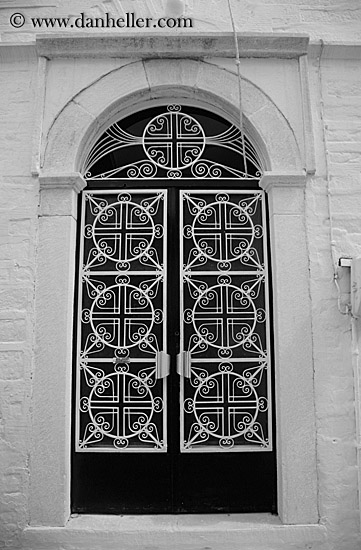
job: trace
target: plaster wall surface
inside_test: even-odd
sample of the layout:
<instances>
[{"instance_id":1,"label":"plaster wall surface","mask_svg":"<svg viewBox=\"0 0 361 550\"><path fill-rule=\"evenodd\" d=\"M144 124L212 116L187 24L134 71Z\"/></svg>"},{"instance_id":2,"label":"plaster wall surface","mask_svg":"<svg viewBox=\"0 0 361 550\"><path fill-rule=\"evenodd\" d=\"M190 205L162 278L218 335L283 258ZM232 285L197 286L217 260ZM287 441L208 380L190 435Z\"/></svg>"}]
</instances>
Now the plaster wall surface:
<instances>
[{"instance_id":1,"label":"plaster wall surface","mask_svg":"<svg viewBox=\"0 0 361 550\"><path fill-rule=\"evenodd\" d=\"M315 176L311 178L307 190L306 224L309 234L310 272L314 346L316 407L318 442L320 517L329 529L336 548L352 549L357 547L359 516L357 509L357 477L355 440L354 389L350 368L352 346L349 316L341 315L335 305L337 301L337 290L333 280L334 267L339 257L360 256L361 200L360 185L361 160L360 111L359 107L361 66L360 61L346 60L328 60L316 58L310 63L311 85L316 141L319 150L316 156L317 167ZM353 531L355 538L345 536ZM344 503L341 508L337 505L337 501Z\"/></svg>"},{"instance_id":2,"label":"plaster wall surface","mask_svg":"<svg viewBox=\"0 0 361 550\"><path fill-rule=\"evenodd\" d=\"M1 158L0 163L0 484L1 488L0 503L0 547L9 544L15 545L20 531L27 524L27 494L30 480L28 473L29 449L29 429L31 422L31 381L33 369L34 292L35 276L35 255L37 224L38 184L30 175L31 159L31 146L33 129L36 76L37 67L35 54L31 49L20 56L8 58L1 56L0 73L0 95L2 99L0 107L1 128L0 135Z\"/></svg>"},{"instance_id":3,"label":"plaster wall surface","mask_svg":"<svg viewBox=\"0 0 361 550\"><path fill-rule=\"evenodd\" d=\"M141 16L161 17L165 12L166 0L89 1L3 0L0 6L0 36L3 43L24 42L24 48L0 48L0 294L0 548L35 550L98 548L101 540L105 548L117 548L118 526L105 518L96 524L79 519L70 521L69 531L65 533L61 530L23 533L29 521L29 452L31 442L33 379L36 372L34 341L34 294L38 225L38 180L31 172L39 141L37 95L43 90L46 110L41 129L46 147L46 134L64 105L96 80L129 62L115 58L106 60L53 60L48 63L40 81L35 50L31 45L36 33L28 23L20 30L11 29L8 22L11 14L18 10L28 17L47 17L75 15L83 11L90 16L100 16L108 11L120 17L127 11L134 11ZM305 547L299 527L290 535L275 534L276 524L244 526L244 549L269 549L358 550L361 546L354 392L350 319L337 310L337 288L334 283L335 264L340 256L361 256L361 61L357 59L338 59L324 55L320 46L309 57L309 72L316 165L316 172L308 176L306 191L306 212L312 316L315 402L317 423L318 499L320 522L325 528L325 537L315 536L312 543ZM349 42L361 40L361 6L359 0L263 0L258 2L232 1L237 29L243 31L305 32L314 40ZM244 59L241 73L266 92L285 115L294 132L301 152L306 148L300 97L289 96L285 83L299 79L298 68L293 60L286 62ZM193 31L207 32L231 30L226 0L186 0L185 15L195 18ZM169 522L167 529L175 534L172 540L175 549L181 537L188 542L189 550L234 548L235 540L233 531L225 541L220 533L207 540L194 533L194 527ZM147 549L147 537L134 519L133 526L127 524L128 534L123 548ZM236 71L233 60L206 60L230 72ZM157 548L167 548L168 541L161 537L156 542ZM91 532L85 541L81 533L85 527ZM257 540L255 529L261 534Z\"/></svg>"},{"instance_id":4,"label":"plaster wall surface","mask_svg":"<svg viewBox=\"0 0 361 550\"><path fill-rule=\"evenodd\" d=\"M308 33L311 38L338 41L343 40L352 41L361 39L361 7L358 0L260 0L232 0L232 4L237 30L252 32L287 32ZM84 0L4 0L0 8L0 31L3 41L33 40L35 31L28 20L22 29L13 30L9 24L9 18L14 11L19 11L27 17L59 17L78 16L82 11L89 17L101 17L108 12L115 17L123 17L128 12L135 12L137 16L158 18L174 14L172 10L167 9L167 0ZM194 30L198 32L211 32L231 30L231 25L227 0L183 0L183 9L178 12L194 19ZM41 27L41 32L49 32L48 28ZM147 29L139 29L142 34ZM147 30L154 32L154 27Z\"/></svg>"}]
</instances>

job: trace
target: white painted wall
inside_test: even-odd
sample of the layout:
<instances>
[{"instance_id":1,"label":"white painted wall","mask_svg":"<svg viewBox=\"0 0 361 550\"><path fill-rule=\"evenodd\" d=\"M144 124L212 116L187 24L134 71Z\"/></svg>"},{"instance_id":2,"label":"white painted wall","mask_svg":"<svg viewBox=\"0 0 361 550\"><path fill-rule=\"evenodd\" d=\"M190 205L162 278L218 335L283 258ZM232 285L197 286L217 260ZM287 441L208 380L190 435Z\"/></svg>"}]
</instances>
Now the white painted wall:
<instances>
[{"instance_id":1,"label":"white painted wall","mask_svg":"<svg viewBox=\"0 0 361 550\"><path fill-rule=\"evenodd\" d=\"M350 319L338 312L336 287L333 280L335 261L341 256L361 255L361 59L360 50L341 44L361 42L361 5L359 0L278 0L240 1L232 0L238 30L252 32L306 32L313 41L309 56L309 70L316 171L308 176L306 191L306 226L308 242L313 344L315 407L317 423L318 488L320 523L325 526L326 540L322 537L307 547L316 550L358 550L361 544L357 470L354 389ZM141 16L163 16L166 0L140 0L92 2L88 0L3 0L0 6L0 94L0 393L0 548L24 549L87 548L99 548L99 540L106 541L107 548L117 548L117 525L105 521L96 524L94 538L83 539L77 530L85 525L78 520L73 535L64 535L60 530L42 539L35 533L25 540L22 534L29 520L29 458L32 421L32 395L39 395L39 388L33 388L32 381L36 373L34 329L34 293L38 231L38 178L31 175L33 154L36 161L39 144L38 127L42 116L36 105L40 91L45 92L46 107L42 135L46 135L59 111L76 94L103 75L128 62L116 59L101 60L59 59L47 64L45 85L39 84L36 52L31 43L36 36L28 23L20 30L11 29L7 19L17 10L29 17L68 15L84 11L89 15L99 16L108 11L120 16L127 11L134 11ZM299 74L294 61L284 62L264 60L242 60L242 74L265 91L286 116L294 132L302 154L306 147L300 98L289 94L286 84L292 81L296 85ZM281 540L282 534L274 534L272 523L237 525L225 542L215 526L213 536L205 542L195 533L202 522L175 524L170 521L165 525L168 531L175 532L174 547L181 536L192 550L208 547L212 549L232 548L243 528L244 549L285 548L305 548L299 530ZM226 0L186 0L186 14L195 18L193 31L203 32L231 30ZM146 548L147 538L139 525L129 527L124 548L131 548L132 540L137 540L137 548ZM207 60L234 72L233 61ZM12 48L10 43L23 42L23 47ZM167 544L160 535L157 548ZM326 42L324 50L319 44L320 38ZM331 41L340 43L331 47L327 45ZM51 398L44 390L43 400Z\"/></svg>"},{"instance_id":2,"label":"white painted wall","mask_svg":"<svg viewBox=\"0 0 361 550\"><path fill-rule=\"evenodd\" d=\"M360 256L361 232L361 133L360 99L361 60L331 59L316 57L310 65L311 85L316 142L316 175L311 178L307 191L307 205L306 216L309 240L311 293L313 308L313 322L316 406L318 441L320 516L332 535L334 548L357 549L356 534L359 528L359 514L357 508L357 474L355 440L354 391L351 362L351 334L349 317L340 315L337 309L337 293L333 278L333 263L339 256ZM327 196L329 186L329 202Z\"/></svg>"},{"instance_id":3,"label":"white painted wall","mask_svg":"<svg viewBox=\"0 0 361 550\"><path fill-rule=\"evenodd\" d=\"M231 0L236 22L237 30L249 32L288 32L307 33L313 39L319 39L339 41L356 41L361 39L361 7L358 0ZM127 12L134 12L140 17L163 17L167 12L167 0L7 0L3 0L0 9L0 31L4 41L32 40L34 31L28 23L19 32L10 28L8 22L10 15L16 11L24 12L27 17L50 17L76 15L83 12L90 17L99 17L109 12L120 18ZM231 30L230 18L228 11L228 0L182 0L185 7L184 14L194 18L194 30L201 32L211 32Z\"/></svg>"},{"instance_id":4,"label":"white painted wall","mask_svg":"<svg viewBox=\"0 0 361 550\"><path fill-rule=\"evenodd\" d=\"M2 544L15 543L19 532L27 523L27 497L30 480L28 475L29 429L31 422L31 379L33 372L34 343L33 338L35 263L37 224L38 183L31 176L31 147L34 118L34 110L36 75L36 60L33 50L24 48L18 57L4 55L0 47L1 130L0 221L0 421L0 484L2 493L0 499L0 528Z\"/></svg>"}]
</instances>

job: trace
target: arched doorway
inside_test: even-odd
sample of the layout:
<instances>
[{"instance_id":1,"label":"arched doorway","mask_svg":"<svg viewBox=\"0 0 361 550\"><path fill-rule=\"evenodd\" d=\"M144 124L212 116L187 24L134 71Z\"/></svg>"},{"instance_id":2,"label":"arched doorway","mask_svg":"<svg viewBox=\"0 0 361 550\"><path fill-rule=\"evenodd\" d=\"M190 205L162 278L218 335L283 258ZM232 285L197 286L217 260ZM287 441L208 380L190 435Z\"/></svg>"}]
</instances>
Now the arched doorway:
<instances>
[{"instance_id":1,"label":"arched doorway","mask_svg":"<svg viewBox=\"0 0 361 550\"><path fill-rule=\"evenodd\" d=\"M265 196L258 183L262 170L255 147L235 126L217 115L198 108L173 104L143 110L110 126L90 151L83 170L88 185L83 194L79 241L79 272L77 326L72 493L72 512L105 513L163 513L276 511L275 456L272 441L272 377Z\"/></svg>"}]
</instances>

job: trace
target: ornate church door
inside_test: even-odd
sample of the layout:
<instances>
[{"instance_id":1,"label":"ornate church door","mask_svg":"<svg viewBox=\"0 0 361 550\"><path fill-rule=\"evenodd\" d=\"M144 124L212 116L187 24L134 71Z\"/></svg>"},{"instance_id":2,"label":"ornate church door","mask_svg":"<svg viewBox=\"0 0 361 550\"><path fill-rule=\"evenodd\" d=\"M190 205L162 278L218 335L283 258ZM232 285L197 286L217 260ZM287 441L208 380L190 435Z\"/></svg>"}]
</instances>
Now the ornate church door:
<instances>
[{"instance_id":1,"label":"ornate church door","mask_svg":"<svg viewBox=\"0 0 361 550\"><path fill-rule=\"evenodd\" d=\"M96 143L87 160L85 174L89 186L83 193L80 217L74 391L74 429L72 463L72 512L95 513L186 513L276 511L272 403L268 253L265 197L258 185L260 167L253 146L237 128L217 116L195 108L173 105L145 110L111 126Z\"/></svg>"}]
</instances>

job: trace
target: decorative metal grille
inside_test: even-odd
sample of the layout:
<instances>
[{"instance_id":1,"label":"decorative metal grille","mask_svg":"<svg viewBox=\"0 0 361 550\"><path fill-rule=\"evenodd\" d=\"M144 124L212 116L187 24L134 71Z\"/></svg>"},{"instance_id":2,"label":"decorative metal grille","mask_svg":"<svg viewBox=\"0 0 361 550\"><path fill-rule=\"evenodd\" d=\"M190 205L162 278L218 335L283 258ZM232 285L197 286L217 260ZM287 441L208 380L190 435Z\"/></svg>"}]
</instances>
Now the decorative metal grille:
<instances>
[{"instance_id":1,"label":"decorative metal grille","mask_svg":"<svg viewBox=\"0 0 361 550\"><path fill-rule=\"evenodd\" d=\"M166 237L164 230L166 215L166 191L134 191L128 192L84 192L81 231L80 267L78 309L79 313L77 363L77 438L76 447L78 451L114 451L119 450L166 451L166 385L163 377L167 374L166 337L167 324L163 313L166 308Z\"/></svg>"},{"instance_id":2,"label":"decorative metal grille","mask_svg":"<svg viewBox=\"0 0 361 550\"><path fill-rule=\"evenodd\" d=\"M272 449L267 260L264 193L258 189L254 191L180 191L180 291L181 335L177 369L180 375L180 447L182 452L233 451L263 451ZM167 192L163 190L148 191L144 189L127 191L88 191L83 193L78 311L76 450L80 452L103 451L149 451L163 452L167 451L166 412L167 401L165 377L168 373L166 299L167 277ZM185 114L179 105L169 105L166 112L159 108L132 124L114 123L100 138L89 154L85 164L85 178L99 188L106 180L184 179L257 180L262 170L255 149L234 125L216 119L213 136L203 123L205 118L197 108Z\"/></svg>"},{"instance_id":3,"label":"decorative metal grille","mask_svg":"<svg viewBox=\"0 0 361 550\"><path fill-rule=\"evenodd\" d=\"M181 451L248 450L271 450L271 421L269 347L268 294L264 199L261 191L232 191L228 192L181 191L181 211L180 226L183 231L181 246L181 348L178 370L181 375Z\"/></svg>"},{"instance_id":4,"label":"decorative metal grille","mask_svg":"<svg viewBox=\"0 0 361 550\"><path fill-rule=\"evenodd\" d=\"M258 160L258 156L253 146L237 127L229 123L223 123L221 132L216 135L208 135L196 113L190 114L182 112L181 105L172 104L167 107L167 111L155 116L148 122L138 128L138 135L127 132L120 123L113 124L102 136L91 151L85 163L84 174L88 180L129 178L133 179L147 179L151 178L164 179L192 178L201 179L205 178L216 179L258 179L261 174L261 167ZM227 154L227 165L223 161L223 154L215 155L217 149ZM124 156L131 161L124 164Z\"/></svg>"}]
</instances>

